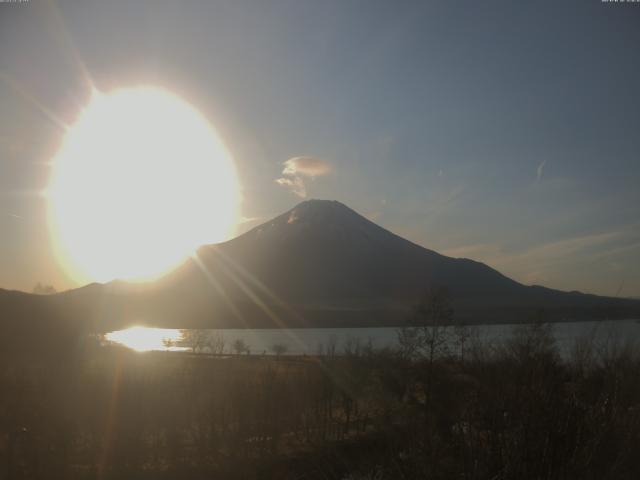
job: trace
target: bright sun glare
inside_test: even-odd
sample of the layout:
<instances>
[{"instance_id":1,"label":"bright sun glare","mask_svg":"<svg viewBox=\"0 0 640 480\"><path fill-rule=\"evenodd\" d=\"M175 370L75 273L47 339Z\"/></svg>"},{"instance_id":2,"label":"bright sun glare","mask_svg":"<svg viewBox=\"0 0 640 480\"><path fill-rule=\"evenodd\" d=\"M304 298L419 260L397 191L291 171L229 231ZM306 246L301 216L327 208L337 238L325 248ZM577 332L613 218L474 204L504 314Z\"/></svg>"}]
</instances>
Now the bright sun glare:
<instances>
[{"instance_id":1,"label":"bright sun glare","mask_svg":"<svg viewBox=\"0 0 640 480\"><path fill-rule=\"evenodd\" d=\"M156 277L182 261L200 245L225 240L235 228L239 204L239 188L233 161L215 130L200 113L184 101L164 90L153 88L131 88L105 94L95 91L89 104L68 132L59 151L54 158L52 174L47 191L49 225L57 258L69 274L78 281L108 281L113 279L144 280Z\"/></svg>"}]
</instances>

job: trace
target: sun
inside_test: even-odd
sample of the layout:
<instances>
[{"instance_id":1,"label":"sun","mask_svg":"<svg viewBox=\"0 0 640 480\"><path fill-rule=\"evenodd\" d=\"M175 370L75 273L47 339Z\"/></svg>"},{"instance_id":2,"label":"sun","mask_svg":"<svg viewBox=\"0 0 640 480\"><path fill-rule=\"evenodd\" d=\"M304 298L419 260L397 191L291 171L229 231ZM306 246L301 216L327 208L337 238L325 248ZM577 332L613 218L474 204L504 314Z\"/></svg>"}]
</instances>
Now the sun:
<instances>
[{"instance_id":1,"label":"sun","mask_svg":"<svg viewBox=\"0 0 640 480\"><path fill-rule=\"evenodd\" d=\"M159 88L143 87L118 90L107 94L94 91L89 103L68 131L52 163L52 171L47 191L49 228L56 257L67 273L76 281L145 280L155 278L181 262L199 246L228 239L237 224L240 194L234 162L214 128L195 108L173 94Z\"/></svg>"}]
</instances>

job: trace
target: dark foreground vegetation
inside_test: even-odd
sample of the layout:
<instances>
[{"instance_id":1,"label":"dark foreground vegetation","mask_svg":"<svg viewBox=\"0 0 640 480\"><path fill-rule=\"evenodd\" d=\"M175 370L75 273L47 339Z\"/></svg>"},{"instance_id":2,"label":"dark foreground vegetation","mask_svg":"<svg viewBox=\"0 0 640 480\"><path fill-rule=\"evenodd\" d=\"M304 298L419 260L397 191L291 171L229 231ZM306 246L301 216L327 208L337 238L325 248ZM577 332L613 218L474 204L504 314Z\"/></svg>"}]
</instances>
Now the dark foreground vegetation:
<instances>
[{"instance_id":1,"label":"dark foreground vegetation","mask_svg":"<svg viewBox=\"0 0 640 480\"><path fill-rule=\"evenodd\" d=\"M640 359L634 350L613 341L598 344L587 338L578 340L570 357L560 360L547 325L538 324L523 328L502 345L489 348L460 333L456 348L444 352L436 327L405 329L402 351L377 351L355 342L340 347L339 354L313 357L212 356L163 352L139 354L115 347L99 347L86 341L39 355L19 356L3 349L0 367L0 479L201 479L210 478L373 479L456 478L461 479L640 478Z\"/></svg>"}]
</instances>

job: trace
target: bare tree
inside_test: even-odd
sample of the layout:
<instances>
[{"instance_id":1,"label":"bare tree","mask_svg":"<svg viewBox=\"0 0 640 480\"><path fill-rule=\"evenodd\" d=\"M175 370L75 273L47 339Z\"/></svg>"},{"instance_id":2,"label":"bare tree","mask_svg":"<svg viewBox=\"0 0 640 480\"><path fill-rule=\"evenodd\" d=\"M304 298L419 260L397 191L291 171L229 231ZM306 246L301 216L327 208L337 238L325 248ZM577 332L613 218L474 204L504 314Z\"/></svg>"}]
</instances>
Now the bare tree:
<instances>
[{"instance_id":1,"label":"bare tree","mask_svg":"<svg viewBox=\"0 0 640 480\"><path fill-rule=\"evenodd\" d=\"M401 328L398 332L398 340L403 352L410 357L420 356L426 358L430 365L441 354L445 352L448 338L447 327L451 325L453 317L453 309L451 305L448 289L441 287L428 289L415 309L411 326Z\"/></svg>"},{"instance_id":2,"label":"bare tree","mask_svg":"<svg viewBox=\"0 0 640 480\"><path fill-rule=\"evenodd\" d=\"M355 357L359 357L361 354L362 346L359 338L349 336L346 340L345 339L343 350L345 356Z\"/></svg>"},{"instance_id":3,"label":"bare tree","mask_svg":"<svg viewBox=\"0 0 640 480\"><path fill-rule=\"evenodd\" d=\"M472 333L471 329L468 325L464 324L456 323L454 326L453 332L455 339L455 343L459 350L460 360L464 363L465 355L465 347L470 338Z\"/></svg>"},{"instance_id":4,"label":"bare tree","mask_svg":"<svg viewBox=\"0 0 640 480\"><path fill-rule=\"evenodd\" d=\"M397 330L397 336L400 347L400 352L402 356L408 359L418 356L420 341L420 332L418 327L406 326Z\"/></svg>"},{"instance_id":5,"label":"bare tree","mask_svg":"<svg viewBox=\"0 0 640 480\"><path fill-rule=\"evenodd\" d=\"M288 349L287 345L277 343L272 345L271 344L270 350L278 357L284 354L288 351Z\"/></svg>"},{"instance_id":6,"label":"bare tree","mask_svg":"<svg viewBox=\"0 0 640 480\"><path fill-rule=\"evenodd\" d=\"M249 347L243 339L236 339L233 344L233 350L239 355L243 353L249 353Z\"/></svg>"},{"instance_id":7,"label":"bare tree","mask_svg":"<svg viewBox=\"0 0 640 480\"><path fill-rule=\"evenodd\" d=\"M338 342L338 338L336 334L331 334L329 337L326 352L327 356L332 357L336 356L336 350Z\"/></svg>"},{"instance_id":8,"label":"bare tree","mask_svg":"<svg viewBox=\"0 0 640 480\"><path fill-rule=\"evenodd\" d=\"M514 329L511 337L504 346L507 354L517 362L530 365L544 364L547 362L557 362L559 359L557 346L553 334L553 325L542 321L534 321L534 323L521 325Z\"/></svg>"},{"instance_id":9,"label":"bare tree","mask_svg":"<svg viewBox=\"0 0 640 480\"><path fill-rule=\"evenodd\" d=\"M192 353L201 353L205 348L212 349L211 344L211 339L208 332L206 330L196 329L181 330L182 337L182 341L186 346L192 350Z\"/></svg>"},{"instance_id":10,"label":"bare tree","mask_svg":"<svg viewBox=\"0 0 640 480\"><path fill-rule=\"evenodd\" d=\"M224 335L220 332L216 332L213 337L210 341L211 350L213 354L219 355L224 353L226 342Z\"/></svg>"},{"instance_id":11,"label":"bare tree","mask_svg":"<svg viewBox=\"0 0 640 480\"><path fill-rule=\"evenodd\" d=\"M425 352L430 364L432 363L436 356L444 352L447 340L447 327L452 323L453 311L450 302L449 291L445 288L440 287L429 289L416 309L416 318L421 330L421 335L423 339L423 344L422 348Z\"/></svg>"},{"instance_id":12,"label":"bare tree","mask_svg":"<svg viewBox=\"0 0 640 480\"><path fill-rule=\"evenodd\" d=\"M162 341L164 347L168 350L170 350L175 344L174 340L170 338L163 338Z\"/></svg>"}]
</instances>

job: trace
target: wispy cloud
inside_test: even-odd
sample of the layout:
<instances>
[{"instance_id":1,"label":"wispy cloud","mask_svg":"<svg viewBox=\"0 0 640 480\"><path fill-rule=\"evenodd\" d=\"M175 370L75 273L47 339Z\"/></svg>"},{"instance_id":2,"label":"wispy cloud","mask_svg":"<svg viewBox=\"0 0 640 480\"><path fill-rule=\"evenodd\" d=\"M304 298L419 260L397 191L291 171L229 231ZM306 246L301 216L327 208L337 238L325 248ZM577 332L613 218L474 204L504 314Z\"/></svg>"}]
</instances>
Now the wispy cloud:
<instances>
[{"instance_id":1,"label":"wispy cloud","mask_svg":"<svg viewBox=\"0 0 640 480\"><path fill-rule=\"evenodd\" d=\"M274 181L278 184L288 188L296 195L302 198L306 198L307 192L304 177L313 178L326 175L333 171L331 164L323 160L314 157L304 156L300 156L291 158L284 162L281 177Z\"/></svg>"},{"instance_id":2,"label":"wispy cloud","mask_svg":"<svg viewBox=\"0 0 640 480\"><path fill-rule=\"evenodd\" d=\"M510 262L515 259L525 259L528 263L533 259L540 260L545 259L554 261L559 257L564 257L592 247L608 243L621 236L621 232L614 232L596 233L548 242L517 252L509 252L499 244L491 243L483 243L452 248L442 251L446 256L489 259L494 263Z\"/></svg>"},{"instance_id":3,"label":"wispy cloud","mask_svg":"<svg viewBox=\"0 0 640 480\"><path fill-rule=\"evenodd\" d=\"M527 284L536 283L545 283L554 278L561 278L562 265L573 264L590 265L599 260L624 254L640 247L640 243L635 224L618 230L592 233L543 243L518 252L510 252L499 243L482 243L451 248L442 250L442 254L453 257L463 257L470 258L484 262L509 276ZM577 288L579 285L566 285L565 288ZM546 286L559 287L564 286L555 284Z\"/></svg>"},{"instance_id":4,"label":"wispy cloud","mask_svg":"<svg viewBox=\"0 0 640 480\"><path fill-rule=\"evenodd\" d=\"M283 177L275 180L276 183L282 186L290 188L293 193L302 198L305 198L307 195L306 187L302 178L298 177L289 178Z\"/></svg>"},{"instance_id":5,"label":"wispy cloud","mask_svg":"<svg viewBox=\"0 0 640 480\"><path fill-rule=\"evenodd\" d=\"M543 172L543 170L546 164L546 159L545 159L538 165L537 170L537 175L536 182L539 182L541 179Z\"/></svg>"}]
</instances>

